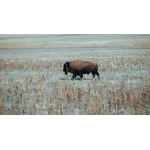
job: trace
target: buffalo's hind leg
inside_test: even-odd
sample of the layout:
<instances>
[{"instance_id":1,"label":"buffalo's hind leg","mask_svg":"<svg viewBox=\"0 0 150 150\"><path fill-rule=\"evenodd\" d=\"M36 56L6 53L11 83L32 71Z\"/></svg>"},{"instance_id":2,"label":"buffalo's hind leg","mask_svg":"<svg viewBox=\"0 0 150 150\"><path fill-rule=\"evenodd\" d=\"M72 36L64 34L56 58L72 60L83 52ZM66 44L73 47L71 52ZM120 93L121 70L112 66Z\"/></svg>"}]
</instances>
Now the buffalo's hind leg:
<instances>
[{"instance_id":1,"label":"buffalo's hind leg","mask_svg":"<svg viewBox=\"0 0 150 150\"><path fill-rule=\"evenodd\" d=\"M92 73L93 78L94 80L95 75L96 74Z\"/></svg>"},{"instance_id":2,"label":"buffalo's hind leg","mask_svg":"<svg viewBox=\"0 0 150 150\"><path fill-rule=\"evenodd\" d=\"M97 71L96 74L97 75L99 80L100 80L99 73Z\"/></svg>"}]
</instances>

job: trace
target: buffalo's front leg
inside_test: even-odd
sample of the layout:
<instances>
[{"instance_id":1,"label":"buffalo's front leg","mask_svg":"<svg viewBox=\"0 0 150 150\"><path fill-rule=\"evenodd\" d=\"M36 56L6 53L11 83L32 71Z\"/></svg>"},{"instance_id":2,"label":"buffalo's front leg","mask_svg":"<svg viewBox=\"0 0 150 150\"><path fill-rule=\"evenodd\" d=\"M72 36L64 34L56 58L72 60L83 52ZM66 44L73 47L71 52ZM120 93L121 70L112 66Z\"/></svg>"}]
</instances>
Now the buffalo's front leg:
<instances>
[{"instance_id":1,"label":"buffalo's front leg","mask_svg":"<svg viewBox=\"0 0 150 150\"><path fill-rule=\"evenodd\" d=\"M76 75L74 74L73 74L72 79L73 81L75 77L76 79Z\"/></svg>"},{"instance_id":2,"label":"buffalo's front leg","mask_svg":"<svg viewBox=\"0 0 150 150\"><path fill-rule=\"evenodd\" d=\"M83 79L83 75L84 74L80 73L81 82Z\"/></svg>"}]
</instances>

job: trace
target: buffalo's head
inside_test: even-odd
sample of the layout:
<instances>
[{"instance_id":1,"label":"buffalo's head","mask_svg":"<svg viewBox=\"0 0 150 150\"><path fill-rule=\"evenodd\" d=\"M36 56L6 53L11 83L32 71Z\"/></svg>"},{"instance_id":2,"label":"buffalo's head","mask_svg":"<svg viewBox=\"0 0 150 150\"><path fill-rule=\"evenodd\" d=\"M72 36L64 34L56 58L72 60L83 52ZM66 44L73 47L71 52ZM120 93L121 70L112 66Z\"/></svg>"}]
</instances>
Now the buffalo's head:
<instances>
[{"instance_id":1,"label":"buffalo's head","mask_svg":"<svg viewBox=\"0 0 150 150\"><path fill-rule=\"evenodd\" d=\"M69 74L67 73L70 72L69 67L70 62L66 62L63 67L63 71L65 72L65 75Z\"/></svg>"}]
</instances>

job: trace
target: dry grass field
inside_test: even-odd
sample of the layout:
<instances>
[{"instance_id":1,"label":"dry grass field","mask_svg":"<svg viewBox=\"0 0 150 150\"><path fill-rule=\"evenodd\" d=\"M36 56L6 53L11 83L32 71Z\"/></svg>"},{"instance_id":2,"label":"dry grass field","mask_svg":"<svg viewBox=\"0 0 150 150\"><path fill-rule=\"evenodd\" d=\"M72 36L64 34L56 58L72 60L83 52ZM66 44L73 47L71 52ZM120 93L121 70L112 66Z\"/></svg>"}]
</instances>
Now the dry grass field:
<instances>
[{"instance_id":1,"label":"dry grass field","mask_svg":"<svg viewBox=\"0 0 150 150\"><path fill-rule=\"evenodd\" d=\"M0 114L7 115L73 115L75 114L84 115L150 115L150 40L150 35L71 35L23 35L19 37L12 35L0 35ZM82 82L79 77L72 81L71 78L72 75L65 76L63 69L63 65L66 61L70 61L72 60L87 60L98 64L100 76L100 81L96 76L93 80L91 75L85 75Z\"/></svg>"}]
</instances>

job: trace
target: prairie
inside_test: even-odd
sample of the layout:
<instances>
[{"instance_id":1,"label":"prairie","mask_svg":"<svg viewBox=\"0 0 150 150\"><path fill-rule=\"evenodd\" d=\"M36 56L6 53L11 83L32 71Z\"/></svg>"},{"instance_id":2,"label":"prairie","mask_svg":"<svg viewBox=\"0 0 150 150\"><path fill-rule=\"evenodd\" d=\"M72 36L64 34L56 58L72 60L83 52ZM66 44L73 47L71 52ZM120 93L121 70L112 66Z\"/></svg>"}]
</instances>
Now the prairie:
<instances>
[{"instance_id":1,"label":"prairie","mask_svg":"<svg viewBox=\"0 0 150 150\"><path fill-rule=\"evenodd\" d=\"M7 115L89 115L150 115L150 42L150 35L0 35L0 114ZM71 78L72 74L65 76L63 69L63 64L67 61L71 61L74 60L87 60L98 64L98 71L100 74L100 81L96 76L93 80L91 75L85 75L82 82L79 77L72 81Z\"/></svg>"}]
</instances>

